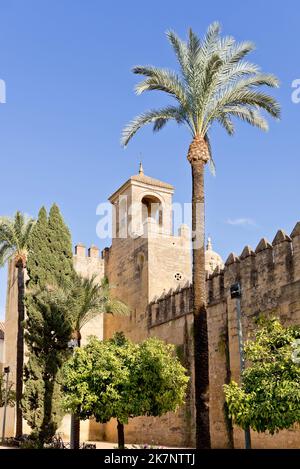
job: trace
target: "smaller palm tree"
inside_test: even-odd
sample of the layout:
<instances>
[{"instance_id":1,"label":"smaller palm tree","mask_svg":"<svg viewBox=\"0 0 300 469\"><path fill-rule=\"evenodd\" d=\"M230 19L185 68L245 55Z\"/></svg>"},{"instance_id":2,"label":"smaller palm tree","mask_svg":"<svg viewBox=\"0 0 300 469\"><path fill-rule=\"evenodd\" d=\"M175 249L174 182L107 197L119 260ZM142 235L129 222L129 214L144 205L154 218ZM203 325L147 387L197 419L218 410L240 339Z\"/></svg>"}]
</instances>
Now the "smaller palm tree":
<instances>
[{"instance_id":1,"label":"smaller palm tree","mask_svg":"<svg viewBox=\"0 0 300 469\"><path fill-rule=\"evenodd\" d=\"M71 282L66 282L64 286L61 286L62 289L61 294L65 295L66 300L68 303L73 332L73 338L77 340L77 346L81 346L81 330L89 321L99 314L103 313L108 314L127 315L129 311L127 306L121 301L113 297L112 293L112 289L107 278L103 278L99 284L96 280L97 275L94 275L90 278L85 278L78 274L75 274Z\"/></svg>"},{"instance_id":2,"label":"smaller palm tree","mask_svg":"<svg viewBox=\"0 0 300 469\"><path fill-rule=\"evenodd\" d=\"M112 288L109 284L108 278L104 277L100 283L96 281L96 274L89 278L85 278L75 273L72 279L61 284L59 289L55 293L56 298L60 301L67 301L67 308L70 313L70 319L73 331L72 336L73 344L79 348L81 345L81 330L88 322L99 314L127 315L129 311L128 307L121 301L113 297L112 292ZM79 449L80 441L80 420L76 415L72 415L72 428L74 449Z\"/></svg>"},{"instance_id":3,"label":"smaller palm tree","mask_svg":"<svg viewBox=\"0 0 300 469\"><path fill-rule=\"evenodd\" d=\"M0 267L4 265L8 262L13 262L17 270L18 286L18 309L17 346L16 381L16 436L22 436L22 412L21 403L23 387L23 373L24 351L24 339L23 324L25 312L24 301L25 285L24 280L26 263L28 251L28 244L32 229L35 221L31 218L27 218L18 210L13 218L7 217L0 217Z\"/></svg>"}]
</instances>

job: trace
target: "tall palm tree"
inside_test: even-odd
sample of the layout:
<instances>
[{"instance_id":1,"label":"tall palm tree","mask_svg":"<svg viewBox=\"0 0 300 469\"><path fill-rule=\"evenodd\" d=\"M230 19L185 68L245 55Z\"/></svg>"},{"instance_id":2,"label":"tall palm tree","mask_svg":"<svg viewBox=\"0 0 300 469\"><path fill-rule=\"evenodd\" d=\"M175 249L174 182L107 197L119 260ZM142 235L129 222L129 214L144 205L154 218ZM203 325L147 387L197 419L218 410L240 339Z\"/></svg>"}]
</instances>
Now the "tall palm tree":
<instances>
[{"instance_id":1,"label":"tall palm tree","mask_svg":"<svg viewBox=\"0 0 300 469\"><path fill-rule=\"evenodd\" d=\"M179 124L185 124L191 135L191 141L188 151L187 158L191 166L192 178L193 284L194 343L195 369L196 431L196 448L210 448L208 395L209 379L207 323L205 284L205 255L204 240L205 234L204 211L204 171L206 163L210 163L212 171L214 171L209 135L212 125L216 122L223 126L229 135L233 135L234 129L233 118L237 118L266 131L269 125L259 111L262 109L275 118L280 117L280 109L276 100L263 91L258 90L259 86L277 87L279 83L275 76L261 72L257 65L244 60L245 56L255 48L251 42L236 43L233 37L220 37L220 25L216 22L210 25L205 36L201 41L190 28L187 42L183 41L174 32L168 31L167 36L179 63L179 73L170 70L148 66L135 66L133 73L146 77L136 87L137 94L153 90L163 91L175 99L176 104L148 111L135 118L123 130L122 143L125 147L139 129L152 122L154 132L161 130L169 120L174 120Z\"/></svg>"},{"instance_id":2,"label":"tall palm tree","mask_svg":"<svg viewBox=\"0 0 300 469\"><path fill-rule=\"evenodd\" d=\"M81 347L81 331L84 325L100 313L108 314L127 315L129 311L128 307L121 301L113 297L112 293L112 289L106 277L103 278L99 284L96 280L96 274L89 278L85 278L75 273L71 281L66 281L55 294L64 296L68 306L73 331L72 338L77 347ZM79 449L80 441L80 419L75 415L71 415L74 449Z\"/></svg>"},{"instance_id":3,"label":"tall palm tree","mask_svg":"<svg viewBox=\"0 0 300 469\"><path fill-rule=\"evenodd\" d=\"M26 264L28 244L29 238L35 221L29 217L28 219L22 214L18 210L13 218L5 217L0 217L0 266L3 266L6 262L10 261L14 262L15 268L17 269L18 289L18 313L17 340L16 386L16 436L22 436L22 415L21 402L23 386L23 373L24 351L24 339L23 324L25 311L24 302L24 295L25 291L24 276Z\"/></svg>"}]
</instances>

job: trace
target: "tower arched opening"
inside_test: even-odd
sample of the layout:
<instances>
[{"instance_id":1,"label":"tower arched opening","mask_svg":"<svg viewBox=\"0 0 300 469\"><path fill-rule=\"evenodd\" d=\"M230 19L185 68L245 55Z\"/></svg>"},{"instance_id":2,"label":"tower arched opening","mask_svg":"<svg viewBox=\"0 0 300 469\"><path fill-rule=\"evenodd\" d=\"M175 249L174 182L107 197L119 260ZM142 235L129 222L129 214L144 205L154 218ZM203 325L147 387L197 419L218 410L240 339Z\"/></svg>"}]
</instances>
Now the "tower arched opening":
<instances>
[{"instance_id":1,"label":"tower arched opening","mask_svg":"<svg viewBox=\"0 0 300 469\"><path fill-rule=\"evenodd\" d=\"M142 206L142 220L143 224L148 218L150 218L156 222L160 227L162 227L163 221L163 211L162 204L159 198L153 195L146 195L142 198L141 202Z\"/></svg>"}]
</instances>

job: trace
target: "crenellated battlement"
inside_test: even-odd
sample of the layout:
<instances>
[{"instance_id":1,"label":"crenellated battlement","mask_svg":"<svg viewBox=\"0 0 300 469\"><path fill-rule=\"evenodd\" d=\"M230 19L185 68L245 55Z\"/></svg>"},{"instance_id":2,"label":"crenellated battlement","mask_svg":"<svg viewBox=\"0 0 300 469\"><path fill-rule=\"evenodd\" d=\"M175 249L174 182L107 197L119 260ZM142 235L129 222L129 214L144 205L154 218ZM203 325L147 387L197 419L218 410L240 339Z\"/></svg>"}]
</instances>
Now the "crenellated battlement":
<instances>
[{"instance_id":1,"label":"crenellated battlement","mask_svg":"<svg viewBox=\"0 0 300 469\"><path fill-rule=\"evenodd\" d=\"M85 245L80 243L75 246L75 253L73 257L73 261L75 270L79 273L85 277L92 278L90 277L95 276L99 282L104 276L104 259L100 255L99 248L93 245L87 249L87 253Z\"/></svg>"},{"instance_id":2,"label":"crenellated battlement","mask_svg":"<svg viewBox=\"0 0 300 469\"><path fill-rule=\"evenodd\" d=\"M148 319L148 327L150 328L187 314L192 311L192 288L190 282L188 282L184 285L178 286L176 290L169 290L167 293L163 292L161 296L153 299L151 303L150 302L147 309Z\"/></svg>"},{"instance_id":3,"label":"crenellated battlement","mask_svg":"<svg viewBox=\"0 0 300 469\"><path fill-rule=\"evenodd\" d=\"M98 258L99 258L99 249L97 246L93 245L92 246L88 248L87 255L86 252L86 247L84 244L80 243L78 243L75 247L75 256L79 257Z\"/></svg>"},{"instance_id":4,"label":"crenellated battlement","mask_svg":"<svg viewBox=\"0 0 300 469\"><path fill-rule=\"evenodd\" d=\"M286 285L300 280L300 222L298 222L289 237L283 230L278 230L271 244L267 239L262 238L254 250L249 246L245 246L239 257L234 253L230 253L225 263L224 269L219 269L214 272L207 278L208 303L219 301L226 296L231 285L238 281L241 285L244 292L254 291L263 293L279 291Z\"/></svg>"},{"instance_id":5,"label":"crenellated battlement","mask_svg":"<svg viewBox=\"0 0 300 469\"><path fill-rule=\"evenodd\" d=\"M230 286L236 282L240 282L243 293L243 303L255 309L260 308L269 309L276 306L279 298L290 285L300 280L300 222L298 222L289 237L283 230L278 230L271 244L267 239L262 238L254 250L249 246L245 246L240 256L230 252L223 269L217 267L213 273L207 276L206 286L208 307L223 301L229 296ZM148 328L153 327L192 312L192 285L188 282L183 286L178 286L177 290L164 291L160 297L154 299L148 306Z\"/></svg>"}]
</instances>

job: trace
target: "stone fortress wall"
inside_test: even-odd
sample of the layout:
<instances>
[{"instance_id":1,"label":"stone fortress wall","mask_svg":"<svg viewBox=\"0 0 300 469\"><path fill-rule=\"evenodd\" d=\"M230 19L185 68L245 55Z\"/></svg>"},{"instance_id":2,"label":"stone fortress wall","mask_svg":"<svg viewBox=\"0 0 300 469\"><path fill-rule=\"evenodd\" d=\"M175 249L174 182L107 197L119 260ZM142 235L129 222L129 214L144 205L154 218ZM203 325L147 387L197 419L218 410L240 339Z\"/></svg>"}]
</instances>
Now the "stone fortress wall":
<instances>
[{"instance_id":1,"label":"stone fortress wall","mask_svg":"<svg viewBox=\"0 0 300 469\"><path fill-rule=\"evenodd\" d=\"M114 296L128 304L130 311L129 316L124 317L108 315L96 317L86 325L82 333L84 345L89 335L96 335L99 339L111 337L116 331L122 331L134 341L140 341L152 335L175 345L177 354L191 375L191 383L187 393L186 404L176 413L170 413L160 418L142 417L131 419L125 430L127 443L143 443L185 447L194 445L194 424L195 418L193 388L193 319L192 310L190 233L187 226L181 225L177 236L173 234L172 217L173 186L144 175L142 166L138 174L131 177L109 199L115 209L112 245L103 250L100 257L98 248L92 246L87 253L84 246L79 244L75 247L74 264L76 270L84 276L96 275L97 282L107 275ZM289 237L280 229L271 244L263 238L254 251L247 245L239 257L231 253L224 265L219 255L213 251L209 239L206 252L208 323L210 370L210 418L212 446L216 448L243 447L243 433L236 428L232 431L224 413L223 385L231 379L239 380L239 361L236 316L236 300L230 298L230 286L239 280L242 288L241 304L244 336L248 337L254 327L256 317L261 313L278 315L286 324L300 322L300 221ZM9 267L5 328L5 364L10 366L12 371L11 377L15 380L16 358L17 293L16 272L11 263ZM299 430L293 429L271 437L252 433L253 447L297 447L300 435ZM81 423L81 440L117 440L116 424L112 421L105 425L97 424L92 420ZM8 422L8 435L12 435L14 430L14 411L10 408ZM67 415L60 429L64 434L65 438L69 438L70 422ZM154 201L157 207L155 214L150 213L149 208ZM136 212L130 211L131 204L135 206Z\"/></svg>"},{"instance_id":2,"label":"stone fortress wall","mask_svg":"<svg viewBox=\"0 0 300 469\"><path fill-rule=\"evenodd\" d=\"M208 325L210 372L210 419L212 446L216 448L244 448L244 436L242 431L235 427L232 432L224 412L224 403L223 384L229 382L230 378L239 381L239 361L236 300L230 298L230 286L237 282L241 283L242 293L241 303L243 332L245 339L249 338L255 327L255 320L261 314L280 317L284 324L300 324L300 221L289 236L279 229L271 245L266 239L262 239L254 251L247 245L239 256L230 253L223 269L217 268L207 277ZM182 289L171 291L148 305L148 327L150 334L162 335L167 342L172 342L174 330L183 330L183 317L192 324L192 309L191 288L187 285ZM251 432L252 446L258 448L299 448L300 429L296 427L290 430L282 431L273 436ZM185 350L186 344L183 339L180 346Z\"/></svg>"}]
</instances>

